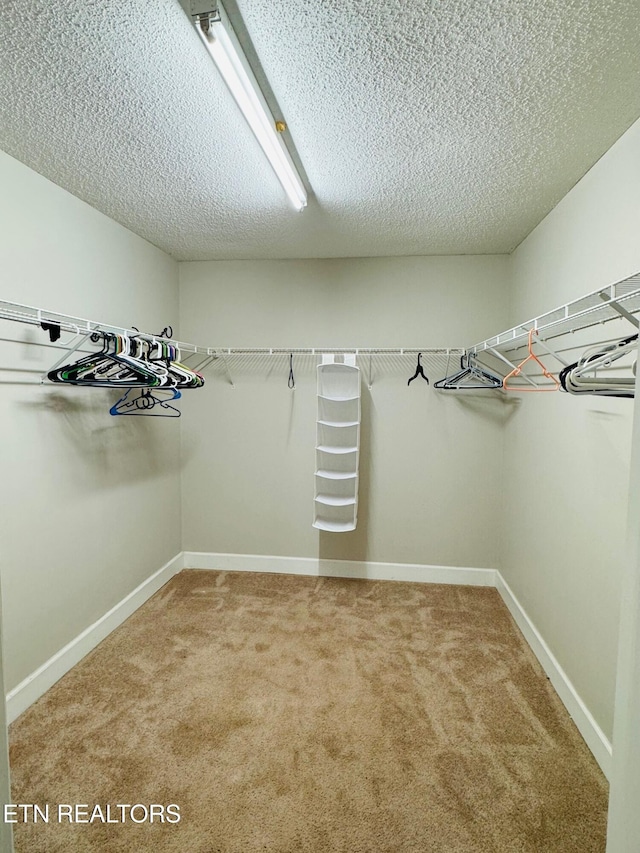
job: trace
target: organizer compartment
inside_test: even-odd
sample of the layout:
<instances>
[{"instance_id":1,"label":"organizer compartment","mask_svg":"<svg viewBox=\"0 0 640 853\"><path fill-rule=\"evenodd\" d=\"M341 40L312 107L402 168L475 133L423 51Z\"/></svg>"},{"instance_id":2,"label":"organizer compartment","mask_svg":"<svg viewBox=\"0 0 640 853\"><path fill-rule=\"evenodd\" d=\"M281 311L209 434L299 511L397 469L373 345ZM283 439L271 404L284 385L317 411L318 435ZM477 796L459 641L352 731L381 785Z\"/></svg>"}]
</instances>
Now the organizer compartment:
<instances>
[{"instance_id":1,"label":"organizer compartment","mask_svg":"<svg viewBox=\"0 0 640 853\"><path fill-rule=\"evenodd\" d=\"M331 400L344 402L360 398L360 371L356 366L346 363L324 363L318 366L318 395Z\"/></svg>"},{"instance_id":2,"label":"organizer compartment","mask_svg":"<svg viewBox=\"0 0 640 853\"><path fill-rule=\"evenodd\" d=\"M343 400L339 401L329 398L318 396L318 423L321 424L339 427L343 427L351 425L358 425L360 421L360 397L349 400Z\"/></svg>"},{"instance_id":3,"label":"organizer compartment","mask_svg":"<svg viewBox=\"0 0 640 853\"><path fill-rule=\"evenodd\" d=\"M319 529L331 532L346 532L355 530L356 526L356 519L353 506L329 506L322 504L316 503L316 514L313 526Z\"/></svg>"},{"instance_id":4,"label":"organizer compartment","mask_svg":"<svg viewBox=\"0 0 640 853\"><path fill-rule=\"evenodd\" d=\"M339 426L330 426L319 422L317 428L317 449L324 449L328 452L338 452L357 451L359 439L359 425Z\"/></svg>"},{"instance_id":5,"label":"organizer compartment","mask_svg":"<svg viewBox=\"0 0 640 853\"><path fill-rule=\"evenodd\" d=\"M330 505L347 505L355 503L357 496L358 480L357 475L341 478L336 478L326 477L319 473L316 473L316 501Z\"/></svg>"}]
</instances>

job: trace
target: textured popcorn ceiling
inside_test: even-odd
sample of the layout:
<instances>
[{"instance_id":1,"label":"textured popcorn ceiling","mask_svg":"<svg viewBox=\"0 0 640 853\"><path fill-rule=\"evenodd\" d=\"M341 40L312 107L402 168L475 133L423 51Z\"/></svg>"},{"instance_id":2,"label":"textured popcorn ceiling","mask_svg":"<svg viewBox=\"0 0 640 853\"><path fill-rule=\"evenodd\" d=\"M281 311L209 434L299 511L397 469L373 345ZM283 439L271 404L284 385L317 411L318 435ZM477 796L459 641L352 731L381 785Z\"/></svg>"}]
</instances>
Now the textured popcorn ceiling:
<instances>
[{"instance_id":1,"label":"textured popcorn ceiling","mask_svg":"<svg viewBox=\"0 0 640 853\"><path fill-rule=\"evenodd\" d=\"M227 6L232 17L239 13L288 125L312 192L306 212L295 214L177 0L3 0L0 9L0 148L180 259L350 256L504 252L512 250L640 114L640 3L636 0L346 0L239 0Z\"/></svg>"}]
</instances>

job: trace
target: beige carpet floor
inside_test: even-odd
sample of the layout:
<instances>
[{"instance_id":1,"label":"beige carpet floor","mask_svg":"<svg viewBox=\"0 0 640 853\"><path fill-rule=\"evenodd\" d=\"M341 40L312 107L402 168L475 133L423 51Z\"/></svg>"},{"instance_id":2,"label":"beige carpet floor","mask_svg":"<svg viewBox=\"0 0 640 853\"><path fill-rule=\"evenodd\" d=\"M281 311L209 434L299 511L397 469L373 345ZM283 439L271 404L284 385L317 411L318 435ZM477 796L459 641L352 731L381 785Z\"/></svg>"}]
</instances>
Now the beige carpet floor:
<instances>
[{"instance_id":1,"label":"beige carpet floor","mask_svg":"<svg viewBox=\"0 0 640 853\"><path fill-rule=\"evenodd\" d=\"M240 573L187 571L179 574L11 726L13 802L50 804L50 823L19 822L15 827L17 853L147 853L491 853L594 853L605 849L607 792L606 781L494 589ZM180 823L119 823L59 824L55 810L58 804L101 805L106 819L105 804L180 805Z\"/></svg>"}]
</instances>

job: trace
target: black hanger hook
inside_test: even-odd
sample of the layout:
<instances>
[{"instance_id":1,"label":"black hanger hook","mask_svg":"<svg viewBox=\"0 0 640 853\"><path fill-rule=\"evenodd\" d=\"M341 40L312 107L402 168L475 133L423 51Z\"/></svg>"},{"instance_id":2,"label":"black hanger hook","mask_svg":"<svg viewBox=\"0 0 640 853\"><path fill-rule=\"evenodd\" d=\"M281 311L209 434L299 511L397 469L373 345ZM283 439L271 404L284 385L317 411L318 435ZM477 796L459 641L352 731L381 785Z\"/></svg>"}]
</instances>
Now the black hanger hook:
<instances>
[{"instance_id":1,"label":"black hanger hook","mask_svg":"<svg viewBox=\"0 0 640 853\"><path fill-rule=\"evenodd\" d=\"M409 379L407 384L410 385L411 382L419 376L421 376L429 385L429 380L425 374L423 368L421 364L421 358L422 352L418 353L416 370L413 376Z\"/></svg>"}]
</instances>

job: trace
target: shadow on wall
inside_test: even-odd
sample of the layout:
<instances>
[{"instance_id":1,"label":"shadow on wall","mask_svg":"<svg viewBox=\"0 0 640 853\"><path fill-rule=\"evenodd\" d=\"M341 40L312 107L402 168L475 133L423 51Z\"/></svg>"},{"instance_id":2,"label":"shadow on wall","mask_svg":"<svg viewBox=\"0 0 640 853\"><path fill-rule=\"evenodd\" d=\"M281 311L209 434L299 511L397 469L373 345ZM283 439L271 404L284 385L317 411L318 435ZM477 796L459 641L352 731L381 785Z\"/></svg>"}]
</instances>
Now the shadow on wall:
<instances>
[{"instance_id":1,"label":"shadow on wall","mask_svg":"<svg viewBox=\"0 0 640 853\"><path fill-rule=\"evenodd\" d=\"M511 394L498 390L494 391L483 391L441 392L445 395L453 396L459 407L476 416L497 424L505 425L515 414L522 403L522 398L517 394Z\"/></svg>"},{"instance_id":2,"label":"shadow on wall","mask_svg":"<svg viewBox=\"0 0 640 853\"><path fill-rule=\"evenodd\" d=\"M369 506L371 463L372 458L371 447L371 433L372 425L371 410L372 406L371 393L363 382L361 397L361 414L358 503L358 516L356 530L348 533L335 533L319 531L319 559L363 561L368 560L369 546Z\"/></svg>"},{"instance_id":3,"label":"shadow on wall","mask_svg":"<svg viewBox=\"0 0 640 853\"><path fill-rule=\"evenodd\" d=\"M23 409L36 413L42 443L49 455L80 457L82 466L69 466L69 470L76 470L83 480L98 479L104 483L138 481L166 474L179 469L179 453L167 452L167 442L180 441L174 418L153 418L153 423L149 417L115 417L109 414L110 407L122 396L119 392L104 391L96 393L83 389L82 396L75 393L47 392L39 398L17 404Z\"/></svg>"}]
</instances>

